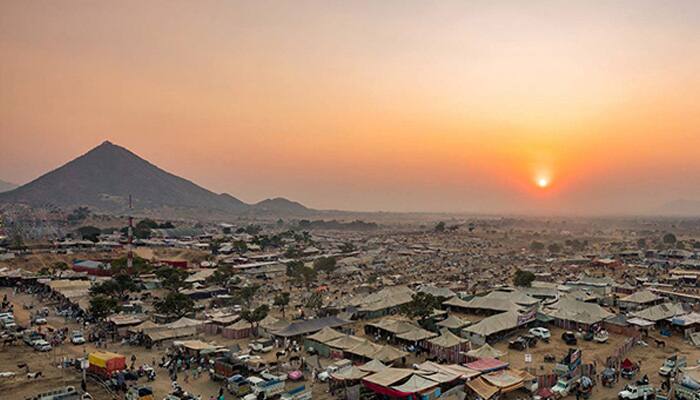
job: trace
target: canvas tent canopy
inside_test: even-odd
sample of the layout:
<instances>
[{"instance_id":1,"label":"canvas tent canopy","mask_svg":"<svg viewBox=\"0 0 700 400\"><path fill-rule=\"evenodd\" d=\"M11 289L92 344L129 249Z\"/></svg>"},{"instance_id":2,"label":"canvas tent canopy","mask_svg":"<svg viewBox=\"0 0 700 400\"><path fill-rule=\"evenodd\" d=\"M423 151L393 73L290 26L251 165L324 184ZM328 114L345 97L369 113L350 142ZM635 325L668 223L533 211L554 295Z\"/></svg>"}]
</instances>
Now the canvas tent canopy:
<instances>
[{"instance_id":1,"label":"canvas tent canopy","mask_svg":"<svg viewBox=\"0 0 700 400\"><path fill-rule=\"evenodd\" d=\"M467 387L473 391L482 399L486 400L490 399L499 392L498 388L490 384L485 380L481 376L466 383Z\"/></svg>"},{"instance_id":2,"label":"canvas tent canopy","mask_svg":"<svg viewBox=\"0 0 700 400\"><path fill-rule=\"evenodd\" d=\"M370 374L370 372L364 371L354 366L349 367L351 368L347 368L335 373L331 373L331 377L336 380L345 381L359 380Z\"/></svg>"},{"instance_id":3,"label":"canvas tent canopy","mask_svg":"<svg viewBox=\"0 0 700 400\"><path fill-rule=\"evenodd\" d=\"M418 374L413 374L407 381L400 385L392 386L392 389L402 392L407 393L419 393L433 388L439 385L439 383L435 381L425 378Z\"/></svg>"},{"instance_id":4,"label":"canvas tent canopy","mask_svg":"<svg viewBox=\"0 0 700 400\"><path fill-rule=\"evenodd\" d=\"M375 359L372 359L372 360L358 367L360 370L372 373L375 373L383 370L387 368L387 366L380 361Z\"/></svg>"},{"instance_id":5,"label":"canvas tent canopy","mask_svg":"<svg viewBox=\"0 0 700 400\"><path fill-rule=\"evenodd\" d=\"M350 322L339 318L335 316L294 322L285 327L284 329L272 332L273 335L287 338L290 337L301 336L311 334L319 331L326 327L335 328L349 324Z\"/></svg>"},{"instance_id":6,"label":"canvas tent canopy","mask_svg":"<svg viewBox=\"0 0 700 400\"><path fill-rule=\"evenodd\" d=\"M486 343L482 346L476 349L471 350L466 353L468 357L479 359L484 358L493 358L497 359L504 356L506 353L496 349Z\"/></svg>"},{"instance_id":7,"label":"canvas tent canopy","mask_svg":"<svg viewBox=\"0 0 700 400\"><path fill-rule=\"evenodd\" d=\"M637 304L639 305L651 303L656 302L662 298L652 292L648 290L640 290L642 291L635 292L627 296L623 297L619 299L620 302Z\"/></svg>"},{"instance_id":8,"label":"canvas tent canopy","mask_svg":"<svg viewBox=\"0 0 700 400\"><path fill-rule=\"evenodd\" d=\"M455 335L445 328L438 337L427 340L431 345L444 348L449 348L461 345L468 342L468 340Z\"/></svg>"},{"instance_id":9,"label":"canvas tent canopy","mask_svg":"<svg viewBox=\"0 0 700 400\"><path fill-rule=\"evenodd\" d=\"M470 324L470 321L463 320L456 316L451 313L447 318L443 320L436 323L437 326L441 327L455 330L460 329Z\"/></svg>"},{"instance_id":10,"label":"canvas tent canopy","mask_svg":"<svg viewBox=\"0 0 700 400\"><path fill-rule=\"evenodd\" d=\"M395 383L400 381L412 375L415 371L410 369L396 368L392 368L390 367L383 370L373 374L367 376L362 380L381 386L388 387Z\"/></svg>"},{"instance_id":11,"label":"canvas tent canopy","mask_svg":"<svg viewBox=\"0 0 700 400\"><path fill-rule=\"evenodd\" d=\"M632 316L654 322L656 322L677 316L686 314L686 313L681 304L675 303L664 303L647 308L637 312L631 313Z\"/></svg>"},{"instance_id":12,"label":"canvas tent canopy","mask_svg":"<svg viewBox=\"0 0 700 400\"><path fill-rule=\"evenodd\" d=\"M547 307L542 313L558 320L567 321L588 325L599 323L608 318L615 316L597 304L584 302L568 298L562 298L555 303Z\"/></svg>"}]
</instances>

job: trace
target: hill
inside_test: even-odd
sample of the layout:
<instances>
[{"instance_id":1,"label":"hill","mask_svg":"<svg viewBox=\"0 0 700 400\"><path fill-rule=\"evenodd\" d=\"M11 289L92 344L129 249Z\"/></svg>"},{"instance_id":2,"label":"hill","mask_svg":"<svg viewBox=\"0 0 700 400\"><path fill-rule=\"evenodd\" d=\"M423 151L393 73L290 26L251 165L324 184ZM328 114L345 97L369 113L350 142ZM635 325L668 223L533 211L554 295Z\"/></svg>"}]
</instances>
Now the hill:
<instances>
[{"instance_id":1,"label":"hill","mask_svg":"<svg viewBox=\"0 0 700 400\"><path fill-rule=\"evenodd\" d=\"M228 194L216 194L194 183L163 170L124 148L106 141L83 155L25 185L4 193L0 193L0 202L25 203L34 206L57 206L63 208L83 206L106 212L125 210L128 206L128 196L132 195L134 209L154 211L163 210L175 211L179 210L200 211L208 213L227 214L255 213L259 210L267 212L283 207L281 201L274 201L268 206L250 205ZM307 209L300 204L287 201L297 208Z\"/></svg>"},{"instance_id":2,"label":"hill","mask_svg":"<svg viewBox=\"0 0 700 400\"><path fill-rule=\"evenodd\" d=\"M257 212L265 212L275 214L303 214L312 211L300 203L283 198L278 197L271 199L267 199L257 203L252 206Z\"/></svg>"},{"instance_id":3,"label":"hill","mask_svg":"<svg viewBox=\"0 0 700 400\"><path fill-rule=\"evenodd\" d=\"M12 190L16 188L18 186L17 185L4 181L0 180L0 193Z\"/></svg>"}]
</instances>

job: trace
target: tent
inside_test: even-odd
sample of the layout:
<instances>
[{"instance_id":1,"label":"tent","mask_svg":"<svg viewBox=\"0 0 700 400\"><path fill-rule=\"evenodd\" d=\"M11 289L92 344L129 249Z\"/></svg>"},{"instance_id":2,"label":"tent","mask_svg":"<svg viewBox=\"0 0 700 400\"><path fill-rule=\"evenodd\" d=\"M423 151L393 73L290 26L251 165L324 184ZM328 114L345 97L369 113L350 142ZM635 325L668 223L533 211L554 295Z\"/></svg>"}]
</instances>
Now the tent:
<instances>
[{"instance_id":1,"label":"tent","mask_svg":"<svg viewBox=\"0 0 700 400\"><path fill-rule=\"evenodd\" d=\"M370 358L380 361L384 363L392 363L407 356L407 353L396 348L388 345L384 345L380 350L370 355Z\"/></svg>"},{"instance_id":2,"label":"tent","mask_svg":"<svg viewBox=\"0 0 700 400\"><path fill-rule=\"evenodd\" d=\"M222 336L229 339L239 339L249 337L252 333L252 328L250 323L244 320L239 320L239 321L222 329Z\"/></svg>"},{"instance_id":3,"label":"tent","mask_svg":"<svg viewBox=\"0 0 700 400\"><path fill-rule=\"evenodd\" d=\"M438 322L436 324L438 327L447 328L451 330L456 331L470 324L470 321L463 320L456 316L451 313L446 319Z\"/></svg>"},{"instance_id":4,"label":"tent","mask_svg":"<svg viewBox=\"0 0 700 400\"><path fill-rule=\"evenodd\" d=\"M494 395L498 393L499 389L489 383L481 377L477 377L477 378L467 382L466 386L476 393L480 398L486 400L491 399Z\"/></svg>"},{"instance_id":5,"label":"tent","mask_svg":"<svg viewBox=\"0 0 700 400\"><path fill-rule=\"evenodd\" d=\"M307 350L311 348L315 350L324 357L330 357L330 349L327 343L346 335L328 327L326 327L312 335L306 337L304 341L304 346Z\"/></svg>"},{"instance_id":6,"label":"tent","mask_svg":"<svg viewBox=\"0 0 700 400\"><path fill-rule=\"evenodd\" d=\"M482 372L489 372L507 368L509 363L501 361L497 359L493 358L484 358L476 361L465 364L466 367L470 369Z\"/></svg>"},{"instance_id":7,"label":"tent","mask_svg":"<svg viewBox=\"0 0 700 400\"><path fill-rule=\"evenodd\" d=\"M331 377L336 380L345 381L359 380L371 373L362 370L354 366L349 367L351 368L347 368L335 373L331 373Z\"/></svg>"},{"instance_id":8,"label":"tent","mask_svg":"<svg viewBox=\"0 0 700 400\"><path fill-rule=\"evenodd\" d=\"M436 387L440 384L435 381L425 378L418 374L413 374L407 381L400 385L392 386L392 389L402 392L407 393L418 393L426 391Z\"/></svg>"},{"instance_id":9,"label":"tent","mask_svg":"<svg viewBox=\"0 0 700 400\"><path fill-rule=\"evenodd\" d=\"M372 359L372 360L358 367L360 370L368 372L375 373L383 370L387 368L387 366L380 361L375 359Z\"/></svg>"},{"instance_id":10,"label":"tent","mask_svg":"<svg viewBox=\"0 0 700 400\"><path fill-rule=\"evenodd\" d=\"M487 358L492 358L497 359L505 355L506 353L501 351L494 348L488 344L484 344L484 345L476 349L471 350L466 353L468 357L476 359Z\"/></svg>"},{"instance_id":11,"label":"tent","mask_svg":"<svg viewBox=\"0 0 700 400\"><path fill-rule=\"evenodd\" d=\"M432 338L437 336L437 334L418 327L412 327L412 329L396 335L396 338L404 341L413 343L422 341L426 339Z\"/></svg>"},{"instance_id":12,"label":"tent","mask_svg":"<svg viewBox=\"0 0 700 400\"><path fill-rule=\"evenodd\" d=\"M447 329L443 329L440 336L427 341L431 356L437 357L444 360L457 363L461 361L460 358L461 353L469 349L469 341L458 336L457 336Z\"/></svg>"}]
</instances>

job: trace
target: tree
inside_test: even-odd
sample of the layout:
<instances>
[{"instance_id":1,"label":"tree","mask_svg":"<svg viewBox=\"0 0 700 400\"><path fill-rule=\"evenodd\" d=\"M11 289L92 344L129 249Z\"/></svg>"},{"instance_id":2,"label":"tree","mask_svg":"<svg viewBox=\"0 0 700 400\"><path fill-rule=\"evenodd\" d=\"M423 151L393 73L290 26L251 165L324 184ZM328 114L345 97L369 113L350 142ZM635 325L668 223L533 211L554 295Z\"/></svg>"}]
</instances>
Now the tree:
<instances>
[{"instance_id":1,"label":"tree","mask_svg":"<svg viewBox=\"0 0 700 400\"><path fill-rule=\"evenodd\" d=\"M189 274L183 270L171 267L161 267L155 271L156 276L159 278L163 287L172 291L176 291L180 289L189 287L191 285L185 281Z\"/></svg>"},{"instance_id":2,"label":"tree","mask_svg":"<svg viewBox=\"0 0 700 400\"><path fill-rule=\"evenodd\" d=\"M91 294L96 295L101 295L113 297L120 299L124 298L129 291L137 291L138 287L131 276L127 274L120 273L112 278L97 285L93 286L90 290Z\"/></svg>"},{"instance_id":3,"label":"tree","mask_svg":"<svg viewBox=\"0 0 700 400\"><path fill-rule=\"evenodd\" d=\"M241 314L241 318L245 320L250 323L254 333L254 335L257 335L257 330L259 322L266 318L269 312L269 307L264 304L252 310L244 310Z\"/></svg>"},{"instance_id":4,"label":"tree","mask_svg":"<svg viewBox=\"0 0 700 400\"><path fill-rule=\"evenodd\" d=\"M530 287L532 282L535 280L535 274L529 271L517 270L514 276L513 282L515 286L524 287Z\"/></svg>"},{"instance_id":5,"label":"tree","mask_svg":"<svg viewBox=\"0 0 700 400\"><path fill-rule=\"evenodd\" d=\"M405 304L400 307L400 312L410 318L416 319L420 321L424 320L432 315L435 309L440 306L440 301L434 296L428 293L421 292L413 294L411 302Z\"/></svg>"},{"instance_id":6,"label":"tree","mask_svg":"<svg viewBox=\"0 0 700 400\"><path fill-rule=\"evenodd\" d=\"M232 266L225 264L223 264L218 266L213 274L206 279L207 283L219 285L227 287L230 279L234 272Z\"/></svg>"},{"instance_id":7,"label":"tree","mask_svg":"<svg viewBox=\"0 0 700 400\"><path fill-rule=\"evenodd\" d=\"M537 241L533 241L530 245L530 250L538 252L543 250L545 249L545 245L542 243Z\"/></svg>"},{"instance_id":8,"label":"tree","mask_svg":"<svg viewBox=\"0 0 700 400\"><path fill-rule=\"evenodd\" d=\"M278 294L274 297L273 305L274 305L281 308L280 309L282 313L283 318L285 318L285 309L288 304L289 304L290 300L290 293L288 292L283 292Z\"/></svg>"},{"instance_id":9,"label":"tree","mask_svg":"<svg viewBox=\"0 0 700 400\"><path fill-rule=\"evenodd\" d=\"M157 312L169 316L173 316L177 318L183 317L194 311L194 302L190 297L182 293L170 291L163 300L157 301L155 304L155 308Z\"/></svg>"},{"instance_id":10,"label":"tree","mask_svg":"<svg viewBox=\"0 0 700 400\"><path fill-rule=\"evenodd\" d=\"M100 294L101 295L92 296L90 299L89 312L92 316L98 320L102 320L117 311L117 301L115 298Z\"/></svg>"},{"instance_id":11,"label":"tree","mask_svg":"<svg viewBox=\"0 0 700 400\"><path fill-rule=\"evenodd\" d=\"M444 232L446 227L445 222L441 221L435 225L434 230L436 232Z\"/></svg>"},{"instance_id":12,"label":"tree","mask_svg":"<svg viewBox=\"0 0 700 400\"><path fill-rule=\"evenodd\" d=\"M323 306L323 299L321 293L315 292L314 292L306 299L305 306L306 307L313 310L317 313Z\"/></svg>"},{"instance_id":13,"label":"tree","mask_svg":"<svg viewBox=\"0 0 700 400\"><path fill-rule=\"evenodd\" d=\"M333 257L321 257L313 261L313 266L316 271L319 271L329 273L335 270L336 266L336 259Z\"/></svg>"},{"instance_id":14,"label":"tree","mask_svg":"<svg viewBox=\"0 0 700 400\"><path fill-rule=\"evenodd\" d=\"M676 236L672 233L668 233L664 235L662 240L663 240L664 243L670 246L673 246L677 241L677 240Z\"/></svg>"},{"instance_id":15,"label":"tree","mask_svg":"<svg viewBox=\"0 0 700 400\"><path fill-rule=\"evenodd\" d=\"M99 241L98 237L101 233L100 229L94 226L84 226L79 228L78 228L77 232L83 240L89 240L95 243Z\"/></svg>"},{"instance_id":16,"label":"tree","mask_svg":"<svg viewBox=\"0 0 700 400\"><path fill-rule=\"evenodd\" d=\"M242 288L239 292L239 294L243 302L249 307L250 307L252 300L259 289L261 285L249 285L251 286L246 286Z\"/></svg>"}]
</instances>

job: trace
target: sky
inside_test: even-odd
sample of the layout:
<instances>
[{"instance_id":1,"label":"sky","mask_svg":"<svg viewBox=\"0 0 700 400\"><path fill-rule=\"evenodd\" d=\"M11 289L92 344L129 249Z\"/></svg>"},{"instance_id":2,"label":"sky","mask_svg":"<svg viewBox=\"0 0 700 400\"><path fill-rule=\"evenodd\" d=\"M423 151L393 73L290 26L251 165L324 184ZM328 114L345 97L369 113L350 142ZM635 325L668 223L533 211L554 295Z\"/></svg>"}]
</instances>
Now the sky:
<instances>
[{"instance_id":1,"label":"sky","mask_svg":"<svg viewBox=\"0 0 700 400\"><path fill-rule=\"evenodd\" d=\"M24 1L0 2L0 179L21 185L110 139L163 168L217 192L227 192L249 203L280 195L321 209L503 213L600 214L650 213L672 200L700 200L700 2L696 1L336 1Z\"/></svg>"}]
</instances>

